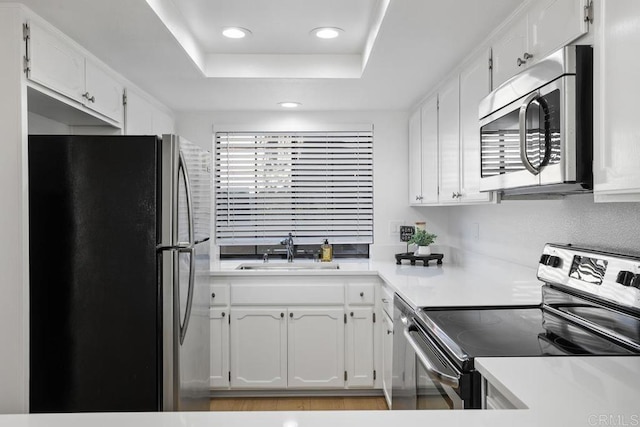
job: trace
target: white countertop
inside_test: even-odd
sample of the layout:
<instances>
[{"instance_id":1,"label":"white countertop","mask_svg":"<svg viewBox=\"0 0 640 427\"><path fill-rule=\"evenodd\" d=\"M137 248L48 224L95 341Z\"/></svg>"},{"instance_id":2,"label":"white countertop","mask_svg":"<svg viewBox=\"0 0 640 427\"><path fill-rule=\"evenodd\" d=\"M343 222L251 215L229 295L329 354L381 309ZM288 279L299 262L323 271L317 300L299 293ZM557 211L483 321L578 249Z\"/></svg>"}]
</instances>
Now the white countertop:
<instances>
[{"instance_id":1,"label":"white countertop","mask_svg":"<svg viewBox=\"0 0 640 427\"><path fill-rule=\"evenodd\" d=\"M297 270L287 271L235 270L242 261L224 261L219 263L216 269L211 272L211 276L249 276L260 277L278 275L318 275L331 276L378 275L388 284L406 301L414 307L476 306L537 305L541 302L541 283L537 278L535 269L530 268L497 260L462 267L446 263L439 266L432 260L429 266L403 264L398 266L393 262L378 262L366 260L339 260L334 261L340 265L339 270Z\"/></svg>"},{"instance_id":2,"label":"white countertop","mask_svg":"<svg viewBox=\"0 0 640 427\"><path fill-rule=\"evenodd\" d=\"M527 409L508 410L430 411L329 411L307 412L230 412L69 414L45 415L0 415L0 427L138 427L143 426L166 427L346 427L360 426L375 427L434 425L486 427L541 426L640 426L640 356L626 357L572 357L492 358L476 359L476 366L497 388L510 391L526 405Z\"/></svg>"}]
</instances>

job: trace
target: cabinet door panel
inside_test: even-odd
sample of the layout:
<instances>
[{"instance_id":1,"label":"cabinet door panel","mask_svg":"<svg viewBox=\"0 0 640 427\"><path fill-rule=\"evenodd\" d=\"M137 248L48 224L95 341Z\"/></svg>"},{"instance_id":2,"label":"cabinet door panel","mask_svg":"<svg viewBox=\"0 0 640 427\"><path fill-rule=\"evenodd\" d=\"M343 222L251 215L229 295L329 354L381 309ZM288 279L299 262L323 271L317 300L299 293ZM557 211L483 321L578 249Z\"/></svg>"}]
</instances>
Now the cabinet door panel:
<instances>
[{"instance_id":1,"label":"cabinet door panel","mask_svg":"<svg viewBox=\"0 0 640 427\"><path fill-rule=\"evenodd\" d=\"M456 76L448 81L439 93L439 110L438 108L440 167L440 203L454 203L459 202L460 180L460 140L459 117L459 81L458 76Z\"/></svg>"},{"instance_id":2,"label":"cabinet door panel","mask_svg":"<svg viewBox=\"0 0 640 427\"><path fill-rule=\"evenodd\" d=\"M600 15L603 20L595 55L596 75L594 91L596 111L594 147L594 193L596 202L609 201L640 201L640 170L637 163L640 156L640 123L638 119L637 97L640 92L640 83L637 72L640 62L638 55L633 54L640 45L640 28L637 24L637 18L640 14L640 2L633 0L602 1Z\"/></svg>"},{"instance_id":3,"label":"cabinet door panel","mask_svg":"<svg viewBox=\"0 0 640 427\"><path fill-rule=\"evenodd\" d=\"M87 58L85 66L85 79L86 77L85 87L88 99L85 99L85 105L89 108L115 121L120 122L123 120L123 104L122 100L124 88L119 82L101 68Z\"/></svg>"},{"instance_id":4,"label":"cabinet door panel","mask_svg":"<svg viewBox=\"0 0 640 427\"><path fill-rule=\"evenodd\" d=\"M516 74L524 69L525 65L518 66L517 59L522 58L528 47L527 34L528 34L527 25L527 17L524 17L513 24L513 26L493 45L492 50L493 54L492 89L494 89Z\"/></svg>"},{"instance_id":5,"label":"cabinet door panel","mask_svg":"<svg viewBox=\"0 0 640 427\"><path fill-rule=\"evenodd\" d=\"M588 31L588 24L584 19L584 10L587 0L545 0L533 3L533 8L529 14L529 52L534 55L534 60L538 60L576 39Z\"/></svg>"},{"instance_id":6,"label":"cabinet door panel","mask_svg":"<svg viewBox=\"0 0 640 427\"><path fill-rule=\"evenodd\" d=\"M210 309L210 353L211 357L210 366L210 387L215 388L225 388L229 386L229 335L228 308L223 309Z\"/></svg>"},{"instance_id":7,"label":"cabinet door panel","mask_svg":"<svg viewBox=\"0 0 640 427\"><path fill-rule=\"evenodd\" d=\"M479 103L490 91L490 76L488 62L490 51L481 55L461 72L460 78L460 189L462 202L487 202L491 200L491 193L480 193L479 184L481 172L480 163L480 136L478 110Z\"/></svg>"},{"instance_id":8,"label":"cabinet door panel","mask_svg":"<svg viewBox=\"0 0 640 427\"><path fill-rule=\"evenodd\" d=\"M421 138L422 154L421 158L422 166L422 204L437 204L439 200L438 176L439 172L438 155L439 150L438 143L438 98L435 96L425 102L422 107L421 120L421 127L422 131Z\"/></svg>"},{"instance_id":9,"label":"cabinet door panel","mask_svg":"<svg viewBox=\"0 0 640 427\"><path fill-rule=\"evenodd\" d=\"M388 406L391 408L392 396L392 372L393 364L392 360L393 350L393 325L390 317L383 313L382 318L382 329L383 355L383 375L382 377L383 389Z\"/></svg>"},{"instance_id":10,"label":"cabinet door panel","mask_svg":"<svg viewBox=\"0 0 640 427\"><path fill-rule=\"evenodd\" d=\"M235 388L285 388L287 384L287 344L286 309L274 308L262 308L248 309L234 308L231 314L230 340L231 344L231 386Z\"/></svg>"},{"instance_id":11,"label":"cabinet door panel","mask_svg":"<svg viewBox=\"0 0 640 427\"><path fill-rule=\"evenodd\" d=\"M409 122L409 204L418 204L422 203L422 189L421 185L422 181L422 164L421 117L421 110L419 109L411 115Z\"/></svg>"},{"instance_id":12,"label":"cabinet door panel","mask_svg":"<svg viewBox=\"0 0 640 427\"><path fill-rule=\"evenodd\" d=\"M373 387L374 381L373 377L374 363L374 340L373 307L365 308L347 308L347 348L346 352L347 366L347 387Z\"/></svg>"},{"instance_id":13,"label":"cabinet door panel","mask_svg":"<svg viewBox=\"0 0 640 427\"><path fill-rule=\"evenodd\" d=\"M299 388L344 388L344 308L307 308L301 307L299 308L290 308L288 322L288 386Z\"/></svg>"},{"instance_id":14,"label":"cabinet door panel","mask_svg":"<svg viewBox=\"0 0 640 427\"><path fill-rule=\"evenodd\" d=\"M79 102L83 101L82 95L84 91L84 57L77 52L74 47L69 44L60 36L52 30L46 29L35 22L30 22L31 36L30 40L31 68L29 75L30 80L38 83L52 90Z\"/></svg>"}]
</instances>

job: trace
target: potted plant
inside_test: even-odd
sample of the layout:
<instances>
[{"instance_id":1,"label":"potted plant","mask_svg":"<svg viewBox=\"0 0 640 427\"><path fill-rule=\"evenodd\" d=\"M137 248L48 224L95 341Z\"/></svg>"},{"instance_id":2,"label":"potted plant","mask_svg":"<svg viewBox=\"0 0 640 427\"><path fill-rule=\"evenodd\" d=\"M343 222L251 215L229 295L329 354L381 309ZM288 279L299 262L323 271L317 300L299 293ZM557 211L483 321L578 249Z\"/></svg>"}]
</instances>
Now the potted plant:
<instances>
[{"instance_id":1,"label":"potted plant","mask_svg":"<svg viewBox=\"0 0 640 427\"><path fill-rule=\"evenodd\" d=\"M429 245L433 243L437 237L437 235L430 233L423 229L417 229L415 233L408 242L418 245L418 249L414 254L419 256L430 255L431 251Z\"/></svg>"}]
</instances>

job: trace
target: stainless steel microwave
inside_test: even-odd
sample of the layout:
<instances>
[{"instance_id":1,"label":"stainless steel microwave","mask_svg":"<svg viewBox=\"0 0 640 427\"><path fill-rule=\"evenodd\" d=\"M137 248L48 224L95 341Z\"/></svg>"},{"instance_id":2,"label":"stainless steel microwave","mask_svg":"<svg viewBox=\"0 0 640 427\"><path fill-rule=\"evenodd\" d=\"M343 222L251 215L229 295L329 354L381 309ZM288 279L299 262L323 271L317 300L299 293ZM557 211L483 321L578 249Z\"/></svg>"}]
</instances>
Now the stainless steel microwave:
<instances>
[{"instance_id":1,"label":"stainless steel microwave","mask_svg":"<svg viewBox=\"0 0 640 427\"><path fill-rule=\"evenodd\" d=\"M568 46L557 51L505 82L479 103L481 154L481 168L480 191L500 191L504 194L560 193L592 191L593 89L593 56L591 46Z\"/></svg>"}]
</instances>

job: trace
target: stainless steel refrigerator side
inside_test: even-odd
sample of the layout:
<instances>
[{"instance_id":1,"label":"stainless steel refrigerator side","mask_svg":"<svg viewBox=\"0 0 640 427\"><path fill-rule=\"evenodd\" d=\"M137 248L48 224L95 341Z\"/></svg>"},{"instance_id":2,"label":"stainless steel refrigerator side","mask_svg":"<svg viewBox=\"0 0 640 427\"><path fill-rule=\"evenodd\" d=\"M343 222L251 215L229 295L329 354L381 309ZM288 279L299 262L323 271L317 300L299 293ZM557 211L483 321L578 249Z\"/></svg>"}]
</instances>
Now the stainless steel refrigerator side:
<instances>
[{"instance_id":1,"label":"stainless steel refrigerator side","mask_svg":"<svg viewBox=\"0 0 640 427\"><path fill-rule=\"evenodd\" d=\"M178 202L177 198L178 180L179 156L177 137L170 135L164 135L161 142L161 195L160 199L161 219L161 226L159 246L165 249L161 252L162 260L161 284L162 294L162 360L162 411L177 411L179 387L178 354L179 327L176 323L175 309L176 299L176 294L177 273L176 268L178 255L173 249L178 240L177 221Z\"/></svg>"}]
</instances>

